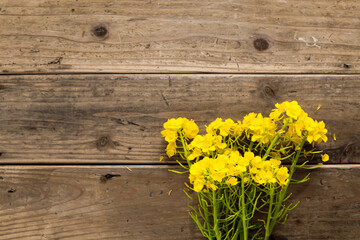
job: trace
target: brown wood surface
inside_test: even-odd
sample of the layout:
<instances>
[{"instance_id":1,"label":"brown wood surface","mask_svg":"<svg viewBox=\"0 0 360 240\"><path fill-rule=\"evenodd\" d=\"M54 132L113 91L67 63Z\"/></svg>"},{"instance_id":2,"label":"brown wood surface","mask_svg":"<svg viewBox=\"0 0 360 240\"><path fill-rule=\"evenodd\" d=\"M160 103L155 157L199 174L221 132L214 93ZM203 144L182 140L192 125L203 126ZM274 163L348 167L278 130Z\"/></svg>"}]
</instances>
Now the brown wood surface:
<instances>
[{"instance_id":1,"label":"brown wood surface","mask_svg":"<svg viewBox=\"0 0 360 240\"><path fill-rule=\"evenodd\" d=\"M160 239L169 240L202 239L196 227L189 216L187 204L194 204L182 193L187 176L169 172L166 166L131 166L131 171L122 166L7 166L0 168L0 238L4 240L17 239L82 239L91 240L106 239L132 239L147 240ZM326 166L312 171L309 183L293 186L290 191L294 192L293 201L301 201L299 206L291 212L287 224L278 227L275 232L275 239L297 240L312 239L358 239L360 232L360 217L359 213L360 195L360 188L359 181L354 180L360 178L360 165L339 165L338 167ZM303 175L298 173L296 177Z\"/></svg>"},{"instance_id":2,"label":"brown wood surface","mask_svg":"<svg viewBox=\"0 0 360 240\"><path fill-rule=\"evenodd\" d=\"M247 73L360 73L360 2L356 0L341 1L337 0L304 1L294 0L250 0L218 1L189 0L175 1L162 0L126 1L104 0L91 1L83 0L39 1L14 0L0 2L0 73L79 73L90 72L125 73L166 72L179 73L192 72Z\"/></svg>"},{"instance_id":3,"label":"brown wood surface","mask_svg":"<svg viewBox=\"0 0 360 240\"><path fill-rule=\"evenodd\" d=\"M329 142L320 146L331 155L331 163L360 163L360 148L359 144L360 130L360 76L325 75L155 75L56 75L0 76L0 163L159 163L159 157L165 155L165 142L161 136L162 124L169 118L183 116L196 121L201 127L218 117L240 120L246 114L253 111L268 114L277 102L297 100L312 117L319 120L324 120L328 129ZM319 104L323 106L317 111ZM336 142L332 137L336 134Z\"/></svg>"},{"instance_id":4,"label":"brown wood surface","mask_svg":"<svg viewBox=\"0 0 360 240\"><path fill-rule=\"evenodd\" d=\"M277 102L297 100L313 118L326 121L329 141L319 147L330 155L330 163L312 171L310 182L290 187L294 193L293 200L302 202L291 214L286 225L276 227L273 240L358 240L360 233L360 0L233 0L229 1L209 0L134 0L130 1L100 0L68 0L50 1L0 0L0 165L0 239L63 240L137 239L142 240L198 240L203 239L188 214L188 204L194 204L182 193L187 176L170 173L167 168L176 161L165 158L159 162L166 145L160 134L164 122L169 118L181 116L194 119L201 127L218 117L240 119L249 112L261 112L267 115ZM297 172L296 177L304 176L304 172Z\"/></svg>"}]
</instances>

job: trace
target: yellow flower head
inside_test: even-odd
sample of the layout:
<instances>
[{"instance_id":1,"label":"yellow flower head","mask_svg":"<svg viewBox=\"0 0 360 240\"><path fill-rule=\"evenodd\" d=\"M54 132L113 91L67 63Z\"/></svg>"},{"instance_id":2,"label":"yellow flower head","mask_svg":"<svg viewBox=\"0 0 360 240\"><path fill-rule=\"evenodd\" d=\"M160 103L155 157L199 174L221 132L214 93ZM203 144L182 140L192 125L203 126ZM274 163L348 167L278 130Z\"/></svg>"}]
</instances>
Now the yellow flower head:
<instances>
[{"instance_id":1,"label":"yellow flower head","mask_svg":"<svg viewBox=\"0 0 360 240\"><path fill-rule=\"evenodd\" d=\"M161 133L164 138L165 136L165 141L170 142L168 143L172 142L176 142L176 141L178 137L177 131L166 129L167 130L163 130Z\"/></svg>"},{"instance_id":2,"label":"yellow flower head","mask_svg":"<svg viewBox=\"0 0 360 240\"><path fill-rule=\"evenodd\" d=\"M228 136L233 130L235 126L236 125L232 119L227 119L224 121L223 122L221 118L217 118L216 120L211 123L210 124L206 129L206 132L209 134L214 134L216 135L217 130L219 130L219 134L224 137Z\"/></svg>"},{"instance_id":3,"label":"yellow flower head","mask_svg":"<svg viewBox=\"0 0 360 240\"><path fill-rule=\"evenodd\" d=\"M251 114L246 115L243 120L243 125L242 125L246 132L249 138L251 134L251 141L255 141L263 143L267 143L272 139L274 138L276 129L276 125L274 119L273 119L266 117L264 118L261 113L257 114L253 113L249 113Z\"/></svg>"},{"instance_id":4,"label":"yellow flower head","mask_svg":"<svg viewBox=\"0 0 360 240\"><path fill-rule=\"evenodd\" d=\"M312 118L307 118L307 124L305 127L308 132L307 141L310 143L314 142L319 143L323 142L322 141L326 142L328 138L326 137L327 130L323 121L318 122L315 120L310 119Z\"/></svg>"},{"instance_id":5,"label":"yellow flower head","mask_svg":"<svg viewBox=\"0 0 360 240\"><path fill-rule=\"evenodd\" d=\"M192 120L184 119L183 128L183 132L185 137L189 139L192 139L196 137L199 131L199 129L195 122Z\"/></svg>"},{"instance_id":6,"label":"yellow flower head","mask_svg":"<svg viewBox=\"0 0 360 240\"><path fill-rule=\"evenodd\" d=\"M171 142L167 145L166 152L169 158L173 156L174 154L175 156L176 150L176 142Z\"/></svg>"},{"instance_id":7,"label":"yellow flower head","mask_svg":"<svg viewBox=\"0 0 360 240\"><path fill-rule=\"evenodd\" d=\"M327 154L322 154L324 155L320 155L322 156L322 160L323 162L327 162L329 159L329 155Z\"/></svg>"},{"instance_id":8,"label":"yellow flower head","mask_svg":"<svg viewBox=\"0 0 360 240\"><path fill-rule=\"evenodd\" d=\"M229 178L228 181L227 179L225 183L229 185L237 185L238 184L238 180L234 177Z\"/></svg>"},{"instance_id":9,"label":"yellow flower head","mask_svg":"<svg viewBox=\"0 0 360 240\"><path fill-rule=\"evenodd\" d=\"M176 131L182 128L183 127L184 119L185 118L176 118L178 119L171 118L173 119L169 119L168 121L164 123L164 128L168 130L171 130Z\"/></svg>"},{"instance_id":10,"label":"yellow flower head","mask_svg":"<svg viewBox=\"0 0 360 240\"><path fill-rule=\"evenodd\" d=\"M296 101L293 101L291 102L286 101L280 104L277 103L275 106L278 108L280 113L284 113L285 112L287 116L291 118L296 120L302 113L303 111L299 105Z\"/></svg>"},{"instance_id":11,"label":"yellow flower head","mask_svg":"<svg viewBox=\"0 0 360 240\"><path fill-rule=\"evenodd\" d=\"M288 169L285 167L280 167L277 172L276 177L280 186L286 185L287 184L289 180L287 179L289 178Z\"/></svg>"}]
</instances>

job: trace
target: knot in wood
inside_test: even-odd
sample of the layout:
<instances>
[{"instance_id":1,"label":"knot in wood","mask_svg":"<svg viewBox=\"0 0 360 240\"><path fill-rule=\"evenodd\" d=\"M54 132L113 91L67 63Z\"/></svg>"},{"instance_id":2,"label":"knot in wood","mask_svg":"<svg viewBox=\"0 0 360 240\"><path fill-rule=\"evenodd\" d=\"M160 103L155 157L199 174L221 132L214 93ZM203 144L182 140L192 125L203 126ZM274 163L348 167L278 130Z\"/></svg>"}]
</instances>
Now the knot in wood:
<instances>
[{"instance_id":1,"label":"knot in wood","mask_svg":"<svg viewBox=\"0 0 360 240\"><path fill-rule=\"evenodd\" d=\"M354 144L350 143L352 144L349 144L346 146L344 151L345 155L351 155L353 153L354 149Z\"/></svg>"},{"instance_id":2,"label":"knot in wood","mask_svg":"<svg viewBox=\"0 0 360 240\"><path fill-rule=\"evenodd\" d=\"M107 26L102 25L98 25L94 27L91 31L93 35L100 39L105 39L108 35L108 31L106 27Z\"/></svg>"},{"instance_id":3,"label":"knot in wood","mask_svg":"<svg viewBox=\"0 0 360 240\"><path fill-rule=\"evenodd\" d=\"M257 38L254 42L254 46L256 50L257 49L259 51L263 51L267 49L268 49L269 45L268 41L264 40L266 39L260 38L258 40Z\"/></svg>"},{"instance_id":4,"label":"knot in wood","mask_svg":"<svg viewBox=\"0 0 360 240\"><path fill-rule=\"evenodd\" d=\"M98 146L101 147L105 147L109 142L109 138L106 136L101 137L98 141Z\"/></svg>"},{"instance_id":5,"label":"knot in wood","mask_svg":"<svg viewBox=\"0 0 360 240\"><path fill-rule=\"evenodd\" d=\"M270 97L271 98L275 98L275 92L271 87L267 86L265 86L263 90L266 96Z\"/></svg>"}]
</instances>

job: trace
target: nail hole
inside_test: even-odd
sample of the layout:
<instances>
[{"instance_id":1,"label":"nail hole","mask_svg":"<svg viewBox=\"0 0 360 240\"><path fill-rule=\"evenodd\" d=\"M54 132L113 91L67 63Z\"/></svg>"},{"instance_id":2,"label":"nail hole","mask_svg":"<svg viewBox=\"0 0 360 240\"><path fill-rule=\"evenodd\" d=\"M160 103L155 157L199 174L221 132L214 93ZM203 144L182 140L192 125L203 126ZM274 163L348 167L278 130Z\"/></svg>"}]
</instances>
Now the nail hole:
<instances>
[{"instance_id":1,"label":"nail hole","mask_svg":"<svg viewBox=\"0 0 360 240\"><path fill-rule=\"evenodd\" d=\"M102 183L106 183L106 182L114 177L119 177L122 175L118 174L104 174L106 175L101 175L100 178L100 182Z\"/></svg>"},{"instance_id":2,"label":"nail hole","mask_svg":"<svg viewBox=\"0 0 360 240\"><path fill-rule=\"evenodd\" d=\"M12 188L11 187L8 191L8 193L15 193L16 191L16 189Z\"/></svg>"},{"instance_id":3,"label":"nail hole","mask_svg":"<svg viewBox=\"0 0 360 240\"><path fill-rule=\"evenodd\" d=\"M351 65L345 64L344 62L343 67L344 68L348 69L351 68Z\"/></svg>"},{"instance_id":4,"label":"nail hole","mask_svg":"<svg viewBox=\"0 0 360 240\"><path fill-rule=\"evenodd\" d=\"M254 47L259 51L263 51L267 49L268 49L269 45L269 44L265 39L261 38L260 39L256 39L254 42Z\"/></svg>"}]
</instances>

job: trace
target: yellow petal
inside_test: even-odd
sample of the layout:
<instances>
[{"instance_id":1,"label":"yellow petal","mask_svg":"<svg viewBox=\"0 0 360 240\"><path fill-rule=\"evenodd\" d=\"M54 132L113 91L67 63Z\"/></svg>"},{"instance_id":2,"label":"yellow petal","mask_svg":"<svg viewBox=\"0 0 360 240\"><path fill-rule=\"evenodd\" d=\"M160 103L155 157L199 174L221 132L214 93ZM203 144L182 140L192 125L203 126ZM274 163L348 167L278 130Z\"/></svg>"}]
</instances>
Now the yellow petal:
<instances>
[{"instance_id":1,"label":"yellow petal","mask_svg":"<svg viewBox=\"0 0 360 240\"><path fill-rule=\"evenodd\" d=\"M318 111L321 107L321 104L319 104L317 108Z\"/></svg>"},{"instance_id":2,"label":"yellow petal","mask_svg":"<svg viewBox=\"0 0 360 240\"><path fill-rule=\"evenodd\" d=\"M324 155L320 155L322 156L322 160L323 162L327 162L329 159L329 158L328 154L322 154Z\"/></svg>"},{"instance_id":3,"label":"yellow petal","mask_svg":"<svg viewBox=\"0 0 360 240\"><path fill-rule=\"evenodd\" d=\"M333 138L336 142L336 136L334 132L333 137Z\"/></svg>"},{"instance_id":4,"label":"yellow petal","mask_svg":"<svg viewBox=\"0 0 360 240\"><path fill-rule=\"evenodd\" d=\"M162 161L164 157L162 155L160 158L160 163Z\"/></svg>"}]
</instances>

